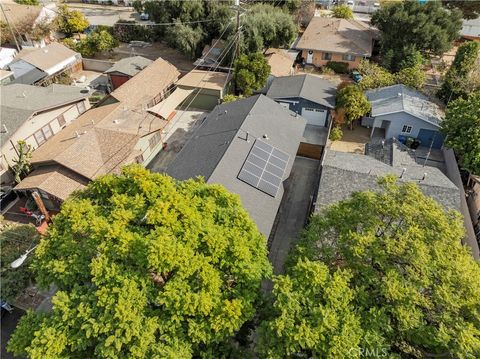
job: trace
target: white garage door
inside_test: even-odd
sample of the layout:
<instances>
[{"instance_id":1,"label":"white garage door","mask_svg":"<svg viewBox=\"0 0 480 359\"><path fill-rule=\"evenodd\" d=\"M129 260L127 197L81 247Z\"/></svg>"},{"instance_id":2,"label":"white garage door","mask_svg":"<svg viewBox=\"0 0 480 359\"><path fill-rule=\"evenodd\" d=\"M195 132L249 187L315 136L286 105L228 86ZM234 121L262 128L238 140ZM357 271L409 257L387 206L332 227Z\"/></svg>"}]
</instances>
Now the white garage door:
<instances>
[{"instance_id":1,"label":"white garage door","mask_svg":"<svg viewBox=\"0 0 480 359\"><path fill-rule=\"evenodd\" d=\"M325 126L327 115L327 110L310 108L306 108L304 107L301 114L306 120L308 124L320 126Z\"/></svg>"}]
</instances>

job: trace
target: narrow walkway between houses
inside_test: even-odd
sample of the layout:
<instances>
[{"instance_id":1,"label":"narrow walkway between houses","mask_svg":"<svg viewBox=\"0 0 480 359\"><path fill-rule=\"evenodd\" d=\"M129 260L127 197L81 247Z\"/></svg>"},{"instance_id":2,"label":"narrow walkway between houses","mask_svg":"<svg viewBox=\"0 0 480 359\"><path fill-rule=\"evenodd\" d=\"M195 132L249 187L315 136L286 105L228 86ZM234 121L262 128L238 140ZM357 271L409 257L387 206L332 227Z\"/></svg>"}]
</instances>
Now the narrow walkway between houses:
<instances>
[{"instance_id":1,"label":"narrow walkway between houses","mask_svg":"<svg viewBox=\"0 0 480 359\"><path fill-rule=\"evenodd\" d=\"M285 192L275 222L275 226L269 239L270 240L269 247L270 247L269 258L273 266L273 271L276 275L284 273L285 269L285 262L290 250L297 240L301 231L306 223L310 206L313 200L313 195L319 179L319 160L296 156L291 173L285 185Z\"/></svg>"}]
</instances>

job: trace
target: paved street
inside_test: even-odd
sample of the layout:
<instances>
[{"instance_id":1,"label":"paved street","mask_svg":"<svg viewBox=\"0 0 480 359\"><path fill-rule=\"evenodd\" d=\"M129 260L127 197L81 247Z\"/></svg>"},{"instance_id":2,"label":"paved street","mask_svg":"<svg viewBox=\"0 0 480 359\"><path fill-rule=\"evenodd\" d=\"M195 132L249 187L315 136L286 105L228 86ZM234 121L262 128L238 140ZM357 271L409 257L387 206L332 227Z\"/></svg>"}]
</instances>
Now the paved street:
<instances>
[{"instance_id":1,"label":"paved street","mask_svg":"<svg viewBox=\"0 0 480 359\"><path fill-rule=\"evenodd\" d=\"M284 265L291 248L296 241L307 219L309 208L318 179L319 171L319 161L297 156L294 163L290 176L285 185L285 191L276 220L278 224L270 238L271 242L270 247L269 258L274 268L274 274L280 274L284 272Z\"/></svg>"},{"instance_id":2,"label":"paved street","mask_svg":"<svg viewBox=\"0 0 480 359\"><path fill-rule=\"evenodd\" d=\"M12 354L6 352L6 347L7 343L17 324L19 320L25 313L22 309L14 308L14 310L11 314L7 312L1 319L0 325L1 327L1 353L0 358L7 359L14 358Z\"/></svg>"},{"instance_id":3,"label":"paved street","mask_svg":"<svg viewBox=\"0 0 480 359\"><path fill-rule=\"evenodd\" d=\"M130 7L113 6L105 5L82 4L74 3L67 4L70 9L80 10L85 16L91 25L98 25L113 26L119 19L126 20L138 20L138 14Z\"/></svg>"}]
</instances>

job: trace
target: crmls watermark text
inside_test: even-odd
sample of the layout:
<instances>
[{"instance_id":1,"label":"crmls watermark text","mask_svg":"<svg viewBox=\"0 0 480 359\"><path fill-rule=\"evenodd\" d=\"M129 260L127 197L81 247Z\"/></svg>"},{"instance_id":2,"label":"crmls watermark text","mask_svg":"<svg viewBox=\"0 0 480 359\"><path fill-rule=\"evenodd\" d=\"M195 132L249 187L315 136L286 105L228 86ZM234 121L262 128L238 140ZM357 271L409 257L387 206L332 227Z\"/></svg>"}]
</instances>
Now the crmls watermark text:
<instances>
[{"instance_id":1,"label":"crmls watermark text","mask_svg":"<svg viewBox=\"0 0 480 359\"><path fill-rule=\"evenodd\" d=\"M386 357L388 353L386 348L352 348L349 350L349 354L353 356L355 355L362 358L377 358Z\"/></svg>"}]
</instances>

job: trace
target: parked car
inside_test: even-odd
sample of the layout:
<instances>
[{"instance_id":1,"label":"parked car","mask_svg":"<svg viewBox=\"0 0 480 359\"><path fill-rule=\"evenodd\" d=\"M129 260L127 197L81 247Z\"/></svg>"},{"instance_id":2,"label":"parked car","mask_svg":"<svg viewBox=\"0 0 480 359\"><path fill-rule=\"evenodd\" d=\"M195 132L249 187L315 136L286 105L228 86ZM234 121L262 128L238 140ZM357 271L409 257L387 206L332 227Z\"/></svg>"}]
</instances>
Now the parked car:
<instances>
[{"instance_id":1,"label":"parked car","mask_svg":"<svg viewBox=\"0 0 480 359\"><path fill-rule=\"evenodd\" d=\"M362 75L357 71L352 71L351 75L353 80L357 83L359 83L362 79Z\"/></svg>"},{"instance_id":2,"label":"parked car","mask_svg":"<svg viewBox=\"0 0 480 359\"><path fill-rule=\"evenodd\" d=\"M148 21L149 19L149 14L145 13L141 13L140 16L140 20L144 21Z\"/></svg>"},{"instance_id":3,"label":"parked car","mask_svg":"<svg viewBox=\"0 0 480 359\"><path fill-rule=\"evenodd\" d=\"M353 10L355 4L353 0L348 0L346 4L346 5L352 9Z\"/></svg>"},{"instance_id":4,"label":"parked car","mask_svg":"<svg viewBox=\"0 0 480 359\"><path fill-rule=\"evenodd\" d=\"M11 204L15 203L18 198L17 194L15 193L11 187L7 186L0 188L0 213L3 214L9 209Z\"/></svg>"}]
</instances>

